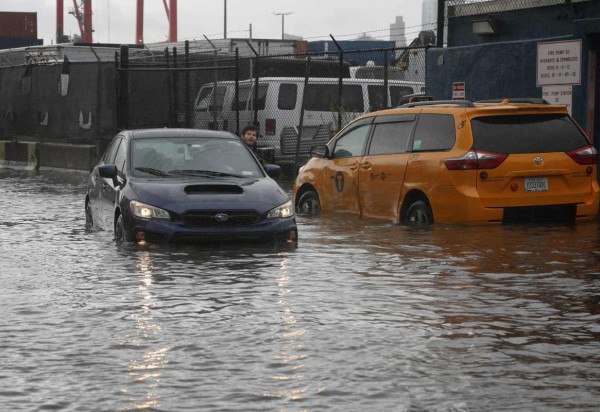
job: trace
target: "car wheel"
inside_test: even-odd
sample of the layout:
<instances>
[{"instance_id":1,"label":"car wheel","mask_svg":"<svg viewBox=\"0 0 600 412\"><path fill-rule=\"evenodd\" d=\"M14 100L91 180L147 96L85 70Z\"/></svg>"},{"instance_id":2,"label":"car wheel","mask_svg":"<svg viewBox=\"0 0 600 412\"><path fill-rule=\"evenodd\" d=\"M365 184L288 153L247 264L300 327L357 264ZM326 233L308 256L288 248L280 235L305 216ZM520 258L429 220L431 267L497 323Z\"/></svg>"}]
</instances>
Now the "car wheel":
<instances>
[{"instance_id":1,"label":"car wheel","mask_svg":"<svg viewBox=\"0 0 600 412\"><path fill-rule=\"evenodd\" d=\"M89 200L87 203L86 201L85 212L85 219L86 217L85 228L88 229L92 229L93 225L93 219L91 207Z\"/></svg>"},{"instance_id":2,"label":"car wheel","mask_svg":"<svg viewBox=\"0 0 600 412\"><path fill-rule=\"evenodd\" d=\"M297 212L300 214L311 215L315 215L321 212L321 207L319 197L317 193L311 190L310 190L303 193L298 202L297 207Z\"/></svg>"},{"instance_id":3,"label":"car wheel","mask_svg":"<svg viewBox=\"0 0 600 412\"><path fill-rule=\"evenodd\" d=\"M430 207L424 200L419 200L412 203L407 209L403 219L405 224L410 225L429 225L433 223L433 218L432 211Z\"/></svg>"}]
</instances>

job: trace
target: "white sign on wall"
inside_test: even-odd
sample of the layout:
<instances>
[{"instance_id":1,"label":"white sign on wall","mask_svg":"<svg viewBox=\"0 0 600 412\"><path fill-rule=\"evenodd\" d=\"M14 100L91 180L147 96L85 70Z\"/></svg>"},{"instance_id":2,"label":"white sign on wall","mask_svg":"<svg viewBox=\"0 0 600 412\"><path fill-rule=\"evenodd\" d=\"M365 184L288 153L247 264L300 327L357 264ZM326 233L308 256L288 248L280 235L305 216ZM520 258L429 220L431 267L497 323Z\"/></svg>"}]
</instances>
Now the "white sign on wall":
<instances>
[{"instance_id":1,"label":"white sign on wall","mask_svg":"<svg viewBox=\"0 0 600 412\"><path fill-rule=\"evenodd\" d=\"M568 85L566 86L544 86L542 89L542 97L551 104L566 105L569 113L572 114L572 86Z\"/></svg>"},{"instance_id":2,"label":"white sign on wall","mask_svg":"<svg viewBox=\"0 0 600 412\"><path fill-rule=\"evenodd\" d=\"M568 40L570 41L542 42L537 44L537 87L552 85L577 85L581 84L581 63L582 47L581 40Z\"/></svg>"},{"instance_id":3,"label":"white sign on wall","mask_svg":"<svg viewBox=\"0 0 600 412\"><path fill-rule=\"evenodd\" d=\"M454 82L452 86L452 99L455 100L464 100L466 96L466 89L465 82Z\"/></svg>"}]
</instances>

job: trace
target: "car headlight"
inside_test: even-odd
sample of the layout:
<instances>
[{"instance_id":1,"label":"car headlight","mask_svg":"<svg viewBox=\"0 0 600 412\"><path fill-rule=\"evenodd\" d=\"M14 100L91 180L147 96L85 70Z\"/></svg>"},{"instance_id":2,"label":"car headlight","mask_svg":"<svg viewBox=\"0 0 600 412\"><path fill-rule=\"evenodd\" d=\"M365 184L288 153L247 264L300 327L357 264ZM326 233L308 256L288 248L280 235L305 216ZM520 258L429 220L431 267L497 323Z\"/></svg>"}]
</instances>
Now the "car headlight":
<instances>
[{"instance_id":1,"label":"car headlight","mask_svg":"<svg viewBox=\"0 0 600 412\"><path fill-rule=\"evenodd\" d=\"M286 218L294 216L294 209L291 200L284 204L272 209L268 213L267 218Z\"/></svg>"},{"instance_id":2,"label":"car headlight","mask_svg":"<svg viewBox=\"0 0 600 412\"><path fill-rule=\"evenodd\" d=\"M166 210L142 203L142 202L132 200L130 203L130 209L134 216L145 219L157 218L160 219L170 219L170 214Z\"/></svg>"}]
</instances>

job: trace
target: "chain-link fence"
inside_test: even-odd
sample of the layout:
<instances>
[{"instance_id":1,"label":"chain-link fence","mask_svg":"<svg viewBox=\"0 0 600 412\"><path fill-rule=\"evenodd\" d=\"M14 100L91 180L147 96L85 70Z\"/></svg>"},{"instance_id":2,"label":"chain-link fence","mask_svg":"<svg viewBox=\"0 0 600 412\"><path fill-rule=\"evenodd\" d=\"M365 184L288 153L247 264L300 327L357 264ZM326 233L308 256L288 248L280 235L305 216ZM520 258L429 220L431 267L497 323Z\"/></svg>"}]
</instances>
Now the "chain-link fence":
<instances>
[{"instance_id":1,"label":"chain-link fence","mask_svg":"<svg viewBox=\"0 0 600 412\"><path fill-rule=\"evenodd\" d=\"M326 143L333 134L354 118L366 112L398 106L412 95L425 93L425 75L426 47L328 51L263 56L257 53L252 57L224 54L218 52L190 55L188 47L182 52L166 49L160 62L130 60L127 47L122 49L119 65L118 110L118 128L123 129L157 127L187 127L227 131L238 134L245 125L251 123L259 127L258 151L261 156L291 172L308 159L311 146Z\"/></svg>"}]
</instances>

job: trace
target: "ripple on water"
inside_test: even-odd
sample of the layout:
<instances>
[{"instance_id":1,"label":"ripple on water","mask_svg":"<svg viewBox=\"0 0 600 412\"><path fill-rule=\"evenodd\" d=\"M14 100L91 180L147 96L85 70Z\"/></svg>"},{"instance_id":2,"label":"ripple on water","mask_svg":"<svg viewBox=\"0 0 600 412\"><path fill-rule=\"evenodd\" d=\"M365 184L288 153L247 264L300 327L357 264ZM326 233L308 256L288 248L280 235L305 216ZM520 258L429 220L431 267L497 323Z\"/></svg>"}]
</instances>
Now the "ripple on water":
<instances>
[{"instance_id":1,"label":"ripple on water","mask_svg":"<svg viewBox=\"0 0 600 412\"><path fill-rule=\"evenodd\" d=\"M299 217L299 248L285 251L255 246L179 247L115 245L109 232L84 230L83 200L86 175L52 171L30 172L0 168L0 348L0 403L9 410L56 409L71 410L94 409L219 410L312 409L388 410L595 410L600 389L600 341L599 230L597 222L565 227L463 227L443 226L415 229L349 215L324 214L315 218Z\"/></svg>"}]
</instances>

